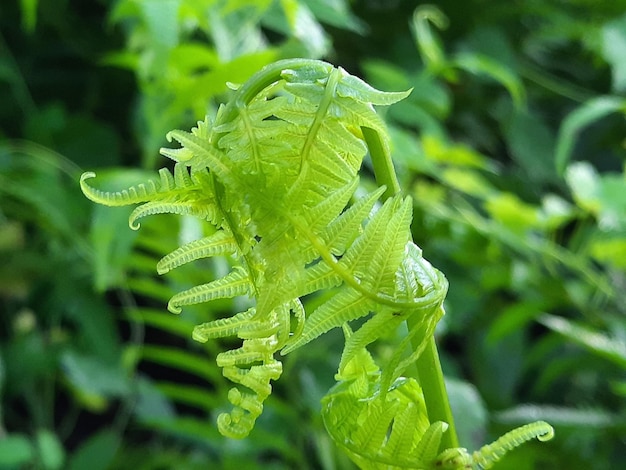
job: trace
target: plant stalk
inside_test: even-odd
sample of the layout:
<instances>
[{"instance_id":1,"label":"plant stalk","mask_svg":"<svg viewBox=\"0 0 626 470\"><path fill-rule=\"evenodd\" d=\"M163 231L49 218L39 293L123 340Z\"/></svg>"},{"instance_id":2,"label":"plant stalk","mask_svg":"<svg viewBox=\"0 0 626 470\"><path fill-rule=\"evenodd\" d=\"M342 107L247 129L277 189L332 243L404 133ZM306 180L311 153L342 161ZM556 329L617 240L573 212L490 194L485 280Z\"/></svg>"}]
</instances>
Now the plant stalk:
<instances>
[{"instance_id":1,"label":"plant stalk","mask_svg":"<svg viewBox=\"0 0 626 470\"><path fill-rule=\"evenodd\" d=\"M425 349L416 362L418 380L422 388L430 422L443 421L449 425L448 430L442 435L441 449L460 447L449 402L434 335L429 340ZM369 149L376 181L379 185L387 186L382 198L386 199L393 196L401 191L387 142L380 138L378 132L371 128L363 127L361 129L366 143ZM409 331L416 326L418 319L409 317L406 323ZM414 338L415 343L420 338Z\"/></svg>"}]
</instances>

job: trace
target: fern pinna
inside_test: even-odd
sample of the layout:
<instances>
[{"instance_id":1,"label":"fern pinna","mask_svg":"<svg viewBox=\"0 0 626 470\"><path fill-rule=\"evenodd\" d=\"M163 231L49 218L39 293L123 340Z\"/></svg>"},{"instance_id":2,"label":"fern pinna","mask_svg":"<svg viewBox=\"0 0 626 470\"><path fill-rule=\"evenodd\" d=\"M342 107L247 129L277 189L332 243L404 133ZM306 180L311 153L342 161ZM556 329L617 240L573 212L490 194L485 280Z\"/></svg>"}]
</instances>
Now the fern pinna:
<instances>
[{"instance_id":1,"label":"fern pinna","mask_svg":"<svg viewBox=\"0 0 626 470\"><path fill-rule=\"evenodd\" d=\"M361 348L337 375L338 382L322 400L322 415L326 428L334 440L360 468L370 470L399 470L404 469L427 470L478 470L489 469L509 451L534 438L544 442L554 436L553 428L542 420L521 427L509 432L492 443L472 453L463 448L455 447L439 451L443 434L448 430L449 424L441 421L429 422L428 411L420 384L413 378L399 377L387 388L381 387L381 371L365 348ZM349 327L344 324L347 340L353 335Z\"/></svg>"},{"instance_id":2,"label":"fern pinna","mask_svg":"<svg viewBox=\"0 0 626 470\"><path fill-rule=\"evenodd\" d=\"M414 324L406 338L400 343L367 391L381 398L373 407L383 406L387 395L394 396L403 370L420 354L440 317L447 286L446 278L429 264L411 239L412 200L396 194L379 203L382 195L391 196L384 186L356 199L361 164L371 146L387 151L387 131L372 105L390 105L404 98L409 92L388 93L377 90L341 69L321 61L297 59L280 61L261 70L235 92L229 102L218 110L214 120L201 121L191 132L175 130L167 135L182 147L160 151L176 162L173 172L162 168L159 179L116 192L99 191L87 182L96 175L86 172L81 178L81 189L90 200L107 205L141 204L130 214L130 227L138 228L141 217L161 213L192 215L209 221L217 230L211 235L182 246L159 261L157 269L160 274L200 258L230 255L237 261L230 274L172 296L167 308L177 314L184 306L240 296L253 298L253 308L197 326L192 336L199 341L236 335L241 341L241 347L220 353L215 359L226 377L237 385L227 395L234 408L218 417L218 428L223 435L240 439L251 431L271 390L271 381L279 378L283 369L276 353L287 354L333 328L363 317L360 328L347 335L337 377L349 375L356 358L363 358L365 347L411 317ZM311 312L305 312L301 297L326 290L326 300ZM335 409L330 401L329 410L341 414L341 406ZM405 355L410 342L413 353Z\"/></svg>"}]
</instances>

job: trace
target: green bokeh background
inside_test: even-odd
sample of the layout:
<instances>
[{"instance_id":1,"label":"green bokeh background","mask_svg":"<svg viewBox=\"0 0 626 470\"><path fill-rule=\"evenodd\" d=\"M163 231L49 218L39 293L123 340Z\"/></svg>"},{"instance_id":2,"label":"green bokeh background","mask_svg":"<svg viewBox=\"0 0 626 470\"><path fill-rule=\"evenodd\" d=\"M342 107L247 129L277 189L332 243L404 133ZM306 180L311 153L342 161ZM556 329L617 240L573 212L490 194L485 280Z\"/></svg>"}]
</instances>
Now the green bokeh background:
<instances>
[{"instance_id":1,"label":"green bokeh background","mask_svg":"<svg viewBox=\"0 0 626 470\"><path fill-rule=\"evenodd\" d=\"M205 230L198 221L162 216L146 220L138 233L127 228L128 210L96 207L81 195L77 180L82 171L97 171L103 184L118 188L149 177L168 162L157 153L171 128L188 128L229 98L227 82L241 83L265 64L286 57L320 58L341 66L385 91L414 89L409 99L385 111L401 185L415 200L413 232L426 257L449 277L450 292L437 336L462 444L473 450L519 424L542 418L554 425L557 437L549 443L531 443L509 454L496 469L616 469L626 467L626 148L626 1L441 1L430 5L400 0L7 0L0 5L0 469L353 469L325 434L319 414L319 401L333 382L342 341L341 332L332 332L285 359L285 372L250 438L233 442L218 435L213 419L225 406L228 386L212 360L223 344L194 344L189 334L196 323L237 310L230 300L171 315L165 309L168 297L185 286L206 282L227 268L219 263L201 264L158 278L154 268L159 257Z\"/></svg>"}]
</instances>

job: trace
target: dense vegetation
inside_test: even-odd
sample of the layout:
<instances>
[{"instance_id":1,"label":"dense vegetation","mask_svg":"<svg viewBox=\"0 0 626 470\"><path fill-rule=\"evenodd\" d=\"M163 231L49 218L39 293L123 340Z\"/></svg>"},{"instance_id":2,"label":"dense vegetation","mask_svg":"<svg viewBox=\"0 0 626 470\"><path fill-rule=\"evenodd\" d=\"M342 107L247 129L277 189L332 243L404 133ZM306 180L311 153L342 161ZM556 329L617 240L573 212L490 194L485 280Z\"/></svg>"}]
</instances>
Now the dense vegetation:
<instances>
[{"instance_id":1,"label":"dense vegetation","mask_svg":"<svg viewBox=\"0 0 626 470\"><path fill-rule=\"evenodd\" d=\"M213 262L155 276L156 261L186 240L197 238L204 228L194 220L163 216L146 219L139 233L127 229L128 210L93 206L81 195L77 180L82 170L93 170L112 187L124 187L149 177L163 164L157 153L170 129L192 127L231 95L227 82L242 83L263 65L288 57L325 58L385 91L413 90L410 97L386 111L401 186L414 198L413 238L449 280L450 288L437 335L462 445L475 449L516 425L542 418L556 427L556 438L549 443L525 446L508 455L497 468L613 469L626 466L626 317L626 187L624 139L626 132L626 2L545 2L438 2L436 7L400 1L284 0L135 0L72 2L24 0L0 5L0 371L0 468L326 468L354 468L333 445L322 426L319 401L333 381L343 341L340 330L321 338L284 360L284 373L250 437L240 442L220 437L213 420L223 409L228 386L212 359L222 348L219 343L198 344L190 339L193 325L238 309L228 300L188 309L176 318L164 309L173 293L228 272L228 266Z\"/></svg>"}]
</instances>

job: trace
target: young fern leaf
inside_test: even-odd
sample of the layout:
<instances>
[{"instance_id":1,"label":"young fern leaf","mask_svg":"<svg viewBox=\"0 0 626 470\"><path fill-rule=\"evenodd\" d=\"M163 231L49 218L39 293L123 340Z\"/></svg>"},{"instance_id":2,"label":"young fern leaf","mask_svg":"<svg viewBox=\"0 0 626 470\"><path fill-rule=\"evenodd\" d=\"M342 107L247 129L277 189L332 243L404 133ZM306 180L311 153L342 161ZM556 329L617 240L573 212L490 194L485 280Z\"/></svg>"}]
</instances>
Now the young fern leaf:
<instances>
[{"instance_id":1,"label":"young fern leaf","mask_svg":"<svg viewBox=\"0 0 626 470\"><path fill-rule=\"evenodd\" d=\"M217 361L226 377L238 385L228 393L234 410L217 418L220 432L231 437L244 437L251 430L271 389L270 382L279 378L282 368L275 355L282 348L286 353L347 320L374 312L411 311L425 312L442 302L447 284L438 285L437 295L417 296L396 281L402 275L404 246L409 237L410 201L396 198L370 217L370 213L383 188L350 205L358 185L358 172L368 149L360 128L372 129L386 140L386 128L372 105L388 105L403 99L409 92L391 93L380 92L342 70L324 62L298 59L278 62L260 71L234 93L231 100L219 109L214 121L207 118L189 132L178 130L168 133L167 138L182 144L179 149L162 149L162 154L176 161L173 174L163 168L159 179L116 192L105 192L87 184L93 173L84 174L80 185L87 198L106 205L142 204L131 215L130 226L136 230L139 218L161 212L196 216L216 226L214 235L184 245L162 259L157 266L159 274L202 258L229 255L234 262L234 269L224 277L176 294L167 305L172 312L179 312L184 306L247 294L255 300L255 307L231 317L216 319L196 328L194 338L201 341L224 336L236 336L242 340L241 347L218 355ZM307 320L299 297L330 287L338 290L329 303ZM399 289L405 294L399 304L394 297ZM366 341L374 340L376 335L372 329ZM375 256L373 266L367 259Z\"/></svg>"},{"instance_id":2,"label":"young fern leaf","mask_svg":"<svg viewBox=\"0 0 626 470\"><path fill-rule=\"evenodd\" d=\"M410 233L412 201L396 195L376 209L377 200L388 191L384 186L355 201L359 169L370 145L388 148L386 128L372 105L390 105L406 97L409 92L389 93L376 90L340 68L315 60L282 60L263 69L235 91L228 103L219 108L214 120L205 119L189 132L176 130L166 136L182 144L180 149L161 149L161 153L175 161L174 171L159 170L160 179L110 193L94 188L87 181L96 175L85 172L79 182L87 198L108 206L140 204L132 213L128 225L137 230L139 218L162 212L195 216L213 225L212 235L186 244L161 259L156 268L160 275L198 259L228 255L234 269L223 277L173 295L167 308L177 314L184 306L244 295L251 297L256 305L243 312L206 322L194 329L193 338L200 342L227 337L239 338L241 346L217 354L216 362L225 377L236 385L227 392L232 411L218 415L217 426L222 435L239 439L249 434L283 368L276 353L287 354L337 326L346 331L346 343L337 375L339 382L323 400L323 420L332 438L363 469L443 469L488 468L507 451L533 437L549 440L553 430L543 422L518 429L471 455L457 447L437 453L447 423L429 423L421 387L415 379L401 377L402 372L424 349L442 313L447 279L424 259L420 249L412 243ZM417 319L410 333L395 349L381 371L365 348L408 318ZM303 296L328 289L333 294L308 316L300 300ZM347 323L363 317L367 319L354 334ZM413 353L405 354L411 340Z\"/></svg>"},{"instance_id":3,"label":"young fern leaf","mask_svg":"<svg viewBox=\"0 0 626 470\"><path fill-rule=\"evenodd\" d=\"M428 438L425 442L421 436L428 435L430 430L424 401L420 386L414 379L398 378L390 388L383 394L379 387L380 372L365 349L360 349L337 376L342 380L322 399L322 416L327 430L333 439L361 469L389 470L408 468L427 470L430 461L420 461L418 457L437 456L439 442L432 444ZM359 368L359 364L370 364L369 369ZM346 336L349 340L350 329Z\"/></svg>"},{"instance_id":4,"label":"young fern leaf","mask_svg":"<svg viewBox=\"0 0 626 470\"><path fill-rule=\"evenodd\" d=\"M216 299L231 298L250 294L252 285L247 273L242 267L236 267L232 272L221 278L205 284L197 286L174 295L168 303L168 309L173 313L180 313L182 310L181 306L209 302Z\"/></svg>"},{"instance_id":5,"label":"young fern leaf","mask_svg":"<svg viewBox=\"0 0 626 470\"><path fill-rule=\"evenodd\" d=\"M235 239L225 231L221 230L216 232L210 236L187 243L164 257L157 263L157 270L158 274L164 274L177 267L199 259L217 256L226 256L237 252L237 245Z\"/></svg>"},{"instance_id":6,"label":"young fern leaf","mask_svg":"<svg viewBox=\"0 0 626 470\"><path fill-rule=\"evenodd\" d=\"M448 427L447 423L439 421L430 424L422 391L417 381L411 378L396 378L388 388L383 388L382 374L367 351L361 347L338 373L336 377L339 381L322 400L322 417L327 430L334 440L362 470L398 470L402 469L425 470L484 470L490 468L509 451L534 437L544 442L554 436L553 428L545 422L540 421L523 426L506 434L494 442L471 454L464 448L451 448L438 452L442 438ZM358 333L352 333L349 327L344 327L347 343Z\"/></svg>"},{"instance_id":7,"label":"young fern leaf","mask_svg":"<svg viewBox=\"0 0 626 470\"><path fill-rule=\"evenodd\" d=\"M474 467L478 469L489 469L509 451L514 449L522 444L535 438L542 442L550 440L554 437L554 429L547 423L543 421L538 421L520 427L509 432L502 436L493 443L485 446L472 454Z\"/></svg>"},{"instance_id":8,"label":"young fern leaf","mask_svg":"<svg viewBox=\"0 0 626 470\"><path fill-rule=\"evenodd\" d=\"M453 448L447 449L440 453L432 462L429 468L447 470L460 470L464 469L483 470L489 469L507 453L522 444L530 440L535 438L541 441L548 441L554 437L554 430L550 425L542 421L538 421L520 427L509 432L502 436L493 443L485 446L470 455L465 448Z\"/></svg>"}]
</instances>

